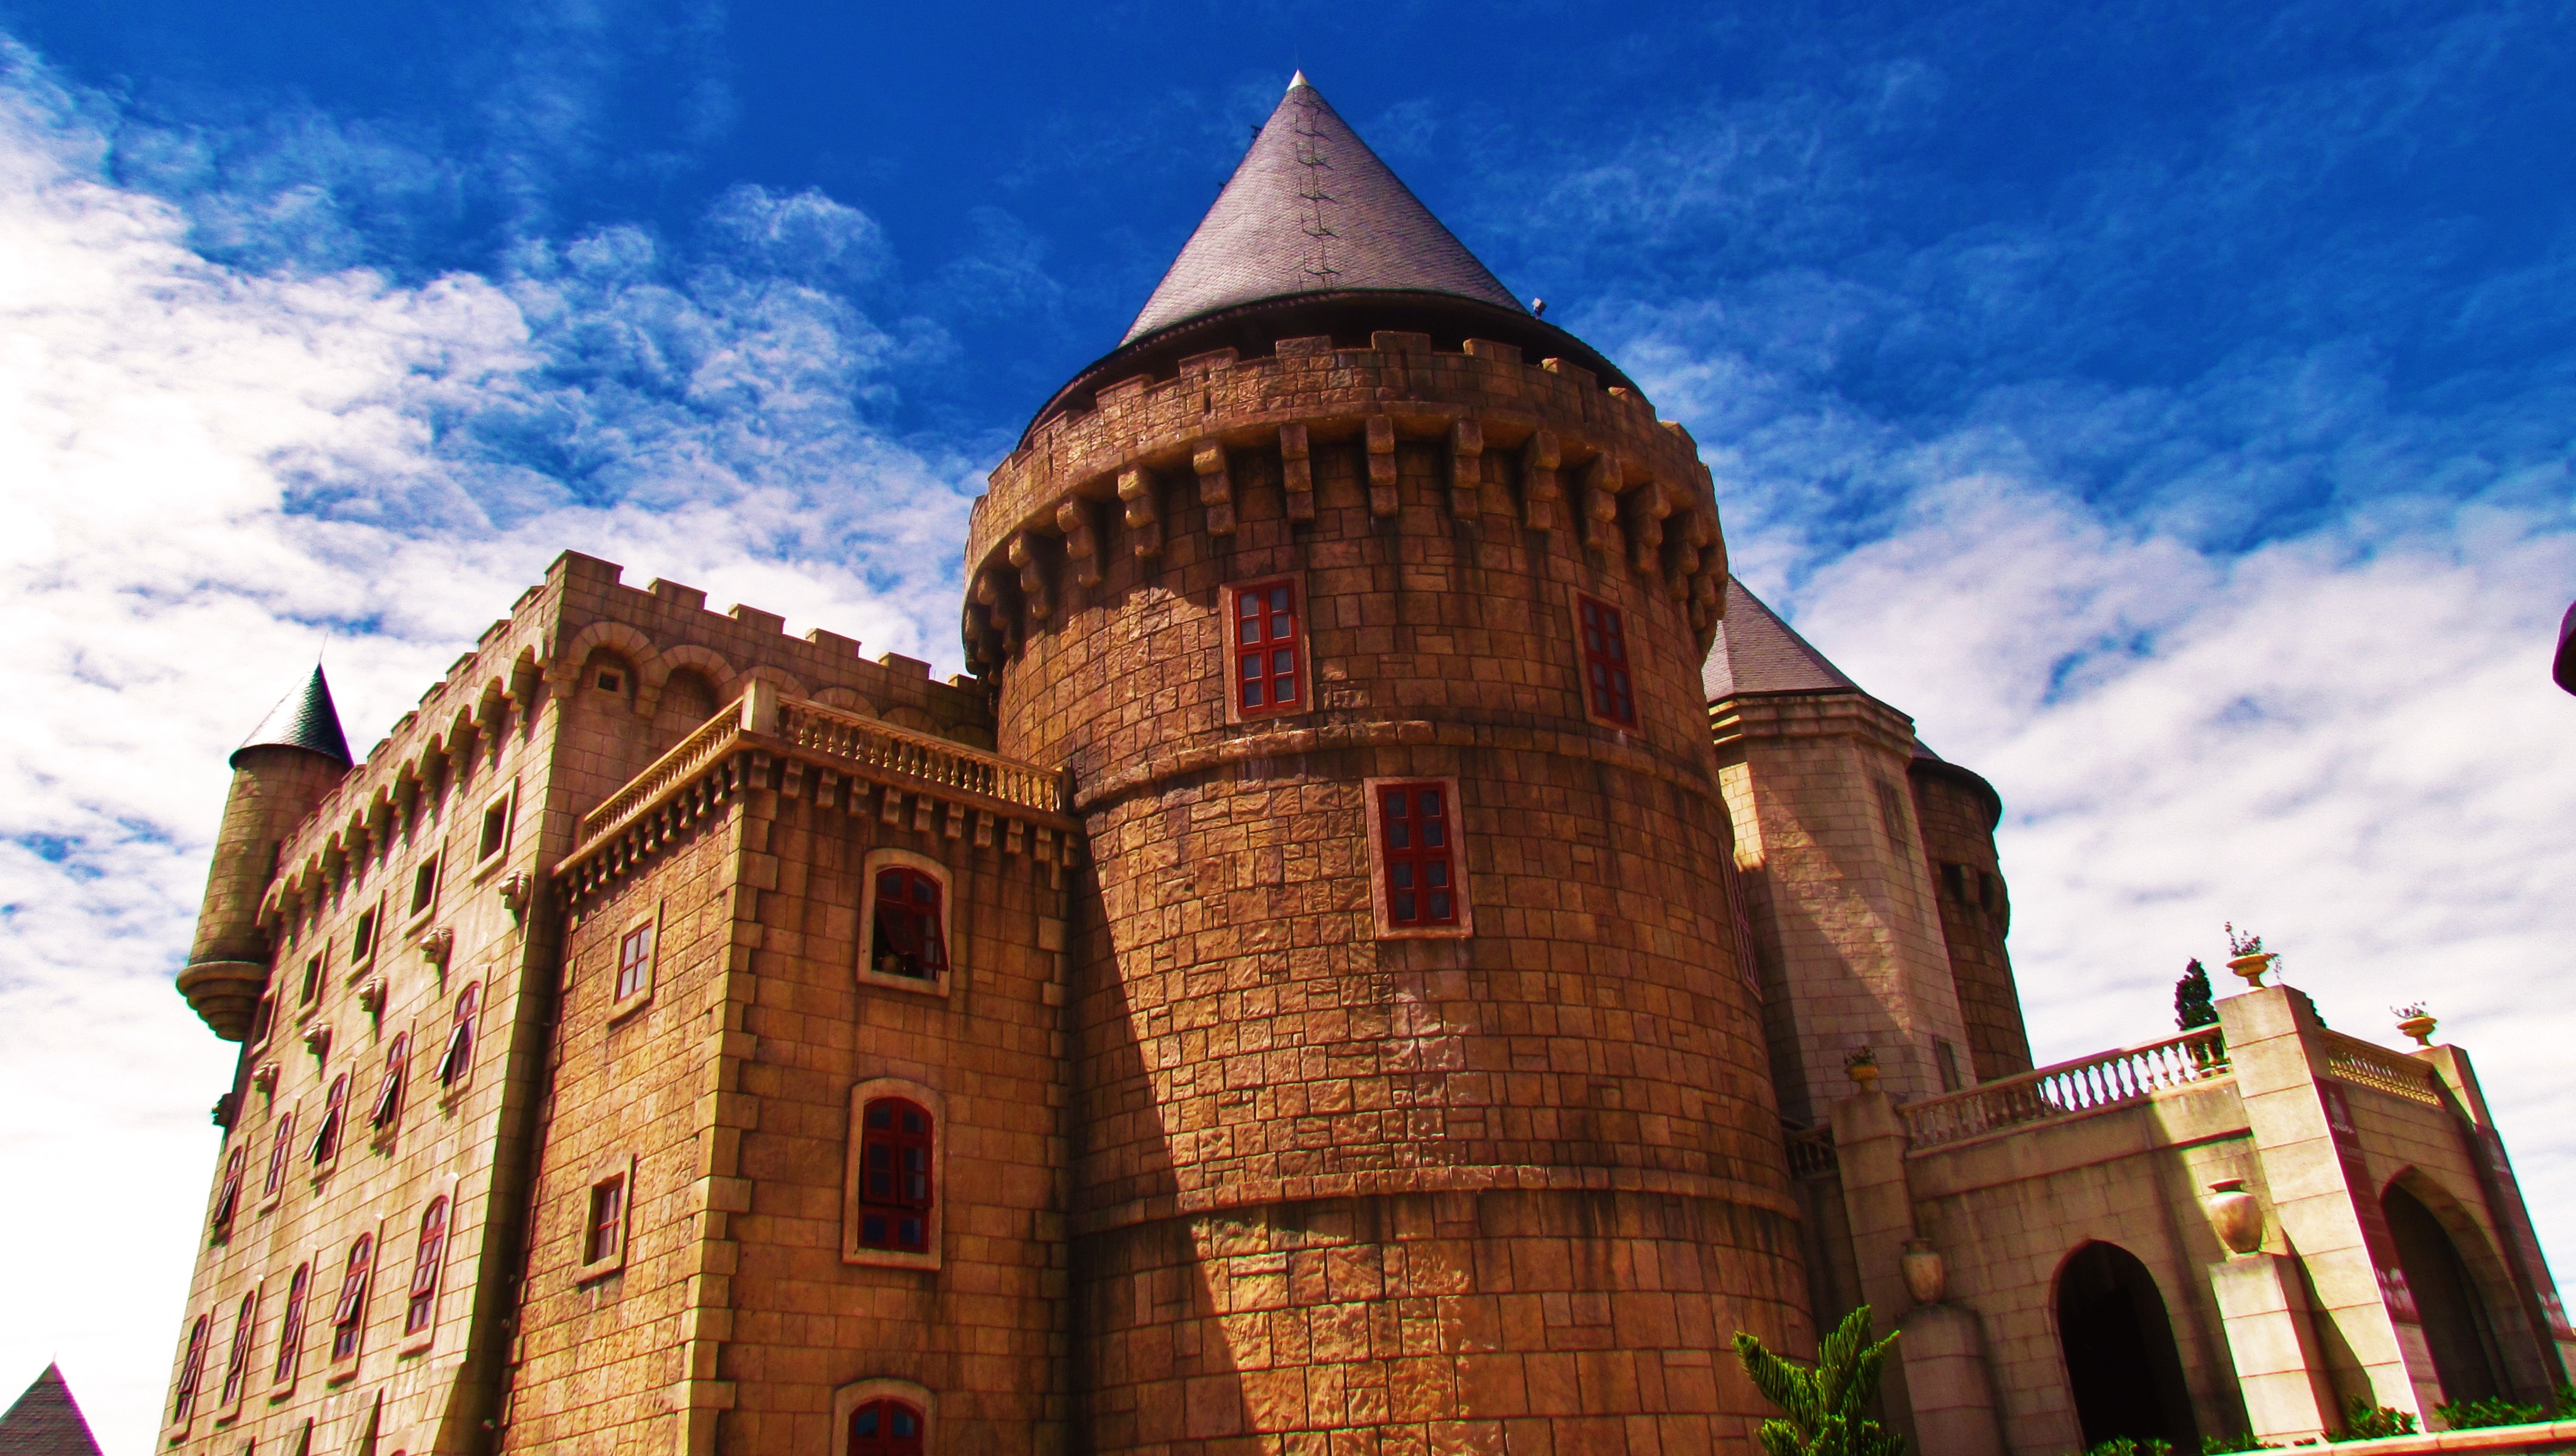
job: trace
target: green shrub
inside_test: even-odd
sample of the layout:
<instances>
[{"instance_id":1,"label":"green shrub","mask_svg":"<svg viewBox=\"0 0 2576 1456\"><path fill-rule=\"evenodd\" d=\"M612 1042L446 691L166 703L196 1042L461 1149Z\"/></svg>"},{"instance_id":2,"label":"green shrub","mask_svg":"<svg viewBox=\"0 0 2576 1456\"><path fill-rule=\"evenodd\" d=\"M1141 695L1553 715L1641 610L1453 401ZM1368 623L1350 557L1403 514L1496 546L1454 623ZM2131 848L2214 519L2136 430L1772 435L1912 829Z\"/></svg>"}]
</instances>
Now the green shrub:
<instances>
[{"instance_id":1,"label":"green shrub","mask_svg":"<svg viewBox=\"0 0 2576 1456\"><path fill-rule=\"evenodd\" d=\"M2231 1436L2207 1436L2203 1438L2202 1449L2203 1456L2225 1456L2232 1453L2287 1449L2273 1444L2260 1442L2251 1433Z\"/></svg>"},{"instance_id":2,"label":"green shrub","mask_svg":"<svg viewBox=\"0 0 2576 1456\"><path fill-rule=\"evenodd\" d=\"M2417 1433L2416 1416L2387 1406L2373 1407L2363 1398L2356 1396L2349 1401L2346 1411L2346 1430L2329 1438L2337 1442L2374 1439Z\"/></svg>"},{"instance_id":3,"label":"green shrub","mask_svg":"<svg viewBox=\"0 0 2576 1456\"><path fill-rule=\"evenodd\" d=\"M2541 1406L2517 1404L2501 1397L2449 1402L2435 1407L2435 1412L2450 1429L2469 1429L2532 1423L2549 1419L2549 1412Z\"/></svg>"},{"instance_id":4,"label":"green shrub","mask_svg":"<svg viewBox=\"0 0 2576 1456\"><path fill-rule=\"evenodd\" d=\"M1818 1363L1812 1368L1784 1359L1766 1348L1756 1336L1738 1331L1733 1340L1741 1363L1759 1391L1786 1416L1764 1422L1757 1435L1767 1456L1903 1456L1904 1441L1862 1414L1876 1393L1883 1364L1897 1336L1869 1343L1870 1308L1866 1304L1851 1312L1821 1344Z\"/></svg>"},{"instance_id":5,"label":"green shrub","mask_svg":"<svg viewBox=\"0 0 2576 1456\"><path fill-rule=\"evenodd\" d=\"M2173 1456L2173 1448L2169 1443L2160 1439L2149 1438L2143 1442L2124 1436L2104 1441L2091 1448L2085 1456Z\"/></svg>"}]
</instances>

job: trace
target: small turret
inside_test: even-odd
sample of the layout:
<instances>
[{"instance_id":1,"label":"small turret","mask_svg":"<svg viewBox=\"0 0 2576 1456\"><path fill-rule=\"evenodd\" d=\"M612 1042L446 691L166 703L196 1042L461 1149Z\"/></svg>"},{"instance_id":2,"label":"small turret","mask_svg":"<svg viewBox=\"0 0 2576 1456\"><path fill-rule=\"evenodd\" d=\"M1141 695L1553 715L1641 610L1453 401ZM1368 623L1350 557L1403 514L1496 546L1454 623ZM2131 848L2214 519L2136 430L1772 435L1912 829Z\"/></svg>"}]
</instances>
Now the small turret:
<instances>
[{"instance_id":1,"label":"small turret","mask_svg":"<svg viewBox=\"0 0 2576 1456\"><path fill-rule=\"evenodd\" d=\"M307 684L281 701L229 760L234 772L189 962L176 980L179 991L219 1037L239 1042L249 1032L269 969L269 949L257 925L258 906L273 873L279 844L350 768L351 758L324 673L317 664Z\"/></svg>"}]
</instances>

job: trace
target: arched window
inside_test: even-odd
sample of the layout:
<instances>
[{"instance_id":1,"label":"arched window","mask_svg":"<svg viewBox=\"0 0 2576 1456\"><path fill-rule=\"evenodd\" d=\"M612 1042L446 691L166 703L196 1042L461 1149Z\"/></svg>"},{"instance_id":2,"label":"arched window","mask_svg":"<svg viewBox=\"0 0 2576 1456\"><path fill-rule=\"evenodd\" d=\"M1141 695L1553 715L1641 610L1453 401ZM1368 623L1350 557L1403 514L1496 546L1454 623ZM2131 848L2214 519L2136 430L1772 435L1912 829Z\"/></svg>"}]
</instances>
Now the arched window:
<instances>
[{"instance_id":1,"label":"arched window","mask_svg":"<svg viewBox=\"0 0 2576 1456\"><path fill-rule=\"evenodd\" d=\"M847 1427L846 1456L923 1456L925 1449L925 1422L919 1409L901 1400L882 1398L861 1403L850 1414Z\"/></svg>"},{"instance_id":2,"label":"arched window","mask_svg":"<svg viewBox=\"0 0 2576 1456\"><path fill-rule=\"evenodd\" d=\"M263 1199L279 1194L290 1161L295 1115L291 1108L277 1119L262 1191Z\"/></svg>"},{"instance_id":3,"label":"arched window","mask_svg":"<svg viewBox=\"0 0 2576 1456\"><path fill-rule=\"evenodd\" d=\"M211 1315L200 1315L191 1326L174 1394L171 1421L174 1425L187 1423L194 1410L211 1332Z\"/></svg>"},{"instance_id":4,"label":"arched window","mask_svg":"<svg viewBox=\"0 0 2576 1456\"><path fill-rule=\"evenodd\" d=\"M874 898L870 967L880 974L934 980L946 973L948 961L942 899L945 887L935 875L912 866L889 866L875 873Z\"/></svg>"},{"instance_id":5,"label":"arched window","mask_svg":"<svg viewBox=\"0 0 2576 1456\"><path fill-rule=\"evenodd\" d=\"M407 1066L408 1034L396 1034L388 1050L384 1074L370 1117L371 1126L381 1132L390 1131L399 1115Z\"/></svg>"},{"instance_id":6,"label":"arched window","mask_svg":"<svg viewBox=\"0 0 2576 1456\"><path fill-rule=\"evenodd\" d=\"M865 1104L862 1122L859 1183L860 1223L858 1243L864 1248L914 1252L927 1252L934 1193L933 1180L934 1125L930 1112L908 1099L884 1096Z\"/></svg>"},{"instance_id":7,"label":"arched window","mask_svg":"<svg viewBox=\"0 0 2576 1456\"><path fill-rule=\"evenodd\" d=\"M463 1079L470 1065L479 1003L479 983L467 986L458 997L453 1011L451 1029L437 1069L437 1077L442 1086L453 1087Z\"/></svg>"},{"instance_id":8,"label":"arched window","mask_svg":"<svg viewBox=\"0 0 2576 1456\"><path fill-rule=\"evenodd\" d=\"M249 1367L249 1357L254 1341L258 1294L256 1290L242 1298L238 1307L236 1324L230 1342L218 1404L229 1406L239 1399Z\"/></svg>"},{"instance_id":9,"label":"arched window","mask_svg":"<svg viewBox=\"0 0 2576 1456\"><path fill-rule=\"evenodd\" d=\"M210 1221L213 1241L219 1243L229 1238L239 1201L247 1148L237 1144L226 1158L222 1180Z\"/></svg>"},{"instance_id":10,"label":"arched window","mask_svg":"<svg viewBox=\"0 0 2576 1456\"><path fill-rule=\"evenodd\" d=\"M330 1086L311 1150L311 1161L317 1168L329 1165L338 1155L344 1129L349 1083L348 1073L342 1073Z\"/></svg>"},{"instance_id":11,"label":"arched window","mask_svg":"<svg viewBox=\"0 0 2576 1456\"><path fill-rule=\"evenodd\" d=\"M403 1328L405 1335L415 1334L430 1327L433 1317L438 1280L447 1233L449 1202L444 1196L432 1201L422 1219Z\"/></svg>"},{"instance_id":12,"label":"arched window","mask_svg":"<svg viewBox=\"0 0 2576 1456\"><path fill-rule=\"evenodd\" d=\"M280 1327L278 1355L272 1379L280 1385L293 1380L297 1373L311 1283L310 1263L298 1266L291 1280Z\"/></svg>"},{"instance_id":13,"label":"arched window","mask_svg":"<svg viewBox=\"0 0 2576 1456\"><path fill-rule=\"evenodd\" d=\"M2091 1242L2070 1257L2059 1273L2056 1306L2062 1350L2087 1450L2125 1436L2140 1443L2160 1440L2186 1452L2201 1445L2167 1311L2151 1272L2132 1254L2108 1243Z\"/></svg>"},{"instance_id":14,"label":"arched window","mask_svg":"<svg viewBox=\"0 0 2576 1456\"><path fill-rule=\"evenodd\" d=\"M333 1313L331 1356L334 1363L355 1358L362 1332L374 1249L372 1235L362 1235L352 1247L345 1270L341 1292Z\"/></svg>"}]
</instances>

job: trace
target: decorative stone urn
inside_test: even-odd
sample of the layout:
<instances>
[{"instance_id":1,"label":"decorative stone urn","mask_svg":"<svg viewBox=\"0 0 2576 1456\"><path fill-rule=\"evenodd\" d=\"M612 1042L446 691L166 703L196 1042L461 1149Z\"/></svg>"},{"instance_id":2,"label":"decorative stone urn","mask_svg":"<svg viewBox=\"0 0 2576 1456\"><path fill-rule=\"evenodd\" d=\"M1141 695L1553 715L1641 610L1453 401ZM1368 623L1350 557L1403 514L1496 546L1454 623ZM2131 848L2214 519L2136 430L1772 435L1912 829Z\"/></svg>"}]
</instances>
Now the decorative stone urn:
<instances>
[{"instance_id":1,"label":"decorative stone urn","mask_svg":"<svg viewBox=\"0 0 2576 1456\"><path fill-rule=\"evenodd\" d=\"M2277 957L2275 953L2259 952L2231 957L2226 963L2232 971L2247 982L2250 987L2261 987L2262 977Z\"/></svg>"},{"instance_id":2,"label":"decorative stone urn","mask_svg":"<svg viewBox=\"0 0 2576 1456\"><path fill-rule=\"evenodd\" d=\"M1847 1055L1845 1059L1846 1072L1860 1092L1872 1092L1880 1074L1873 1048L1863 1047Z\"/></svg>"},{"instance_id":3,"label":"decorative stone urn","mask_svg":"<svg viewBox=\"0 0 2576 1456\"><path fill-rule=\"evenodd\" d=\"M2204 1208L2215 1233L2233 1254L2242 1255L2258 1252L2263 1243L2264 1223L2258 1200L2246 1187L2246 1179L2230 1178L2211 1182L2209 1195L2204 1201Z\"/></svg>"},{"instance_id":4,"label":"decorative stone urn","mask_svg":"<svg viewBox=\"0 0 2576 1456\"><path fill-rule=\"evenodd\" d=\"M1929 1239L1908 1240L1899 1261L1901 1277L1911 1297L1919 1304L1938 1304L1946 1295L1946 1267L1942 1257L1933 1247Z\"/></svg>"},{"instance_id":5,"label":"decorative stone urn","mask_svg":"<svg viewBox=\"0 0 2576 1456\"><path fill-rule=\"evenodd\" d=\"M2428 1014L2421 1005L2400 1008L2396 1029L2413 1039L2420 1048L2430 1048L2431 1038L2438 1025L2437 1019Z\"/></svg>"}]
</instances>

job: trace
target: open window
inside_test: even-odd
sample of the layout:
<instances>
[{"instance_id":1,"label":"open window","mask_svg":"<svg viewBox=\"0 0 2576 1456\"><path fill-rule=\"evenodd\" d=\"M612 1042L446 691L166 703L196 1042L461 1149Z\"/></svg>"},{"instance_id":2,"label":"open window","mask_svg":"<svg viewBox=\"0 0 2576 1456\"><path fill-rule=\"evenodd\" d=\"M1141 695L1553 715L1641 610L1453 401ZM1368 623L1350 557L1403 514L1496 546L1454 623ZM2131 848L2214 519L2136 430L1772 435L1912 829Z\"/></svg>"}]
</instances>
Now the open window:
<instances>
[{"instance_id":1,"label":"open window","mask_svg":"<svg viewBox=\"0 0 2576 1456\"><path fill-rule=\"evenodd\" d=\"M311 1145L310 1162L317 1177L335 1165L344 1138L350 1077L345 1071L330 1084Z\"/></svg>"},{"instance_id":2,"label":"open window","mask_svg":"<svg viewBox=\"0 0 2576 1456\"><path fill-rule=\"evenodd\" d=\"M260 1297L259 1289L255 1288L240 1300L227 1348L224 1372L219 1390L218 1405L228 1412L236 1411L248 1382Z\"/></svg>"},{"instance_id":3,"label":"open window","mask_svg":"<svg viewBox=\"0 0 2576 1456\"><path fill-rule=\"evenodd\" d=\"M246 1141L236 1140L235 1145L226 1157L222 1177L210 1220L210 1242L220 1244L229 1240L239 1206L248 1150Z\"/></svg>"},{"instance_id":4,"label":"open window","mask_svg":"<svg viewBox=\"0 0 2576 1456\"><path fill-rule=\"evenodd\" d=\"M396 1034L388 1047L384 1072L369 1117L371 1127L379 1140L390 1137L398 1125L405 1089L409 1048L408 1032Z\"/></svg>"},{"instance_id":5,"label":"open window","mask_svg":"<svg viewBox=\"0 0 2576 1456\"><path fill-rule=\"evenodd\" d=\"M202 1313L191 1323L174 1390L169 1425L177 1431L183 1431L197 1411L200 1388L212 1333L212 1315Z\"/></svg>"},{"instance_id":6,"label":"open window","mask_svg":"<svg viewBox=\"0 0 2576 1456\"><path fill-rule=\"evenodd\" d=\"M1472 915L1465 880L1465 861L1459 826L1459 795L1456 779L1370 779L1364 783L1371 864L1372 905L1378 939L1471 935Z\"/></svg>"},{"instance_id":7,"label":"open window","mask_svg":"<svg viewBox=\"0 0 2576 1456\"><path fill-rule=\"evenodd\" d=\"M853 1263L936 1268L942 1252L942 1189L944 1181L943 1099L928 1087L896 1079L874 1079L853 1089L844 1212L844 1261Z\"/></svg>"},{"instance_id":8,"label":"open window","mask_svg":"<svg viewBox=\"0 0 2576 1456\"><path fill-rule=\"evenodd\" d=\"M464 1085L470 1075L479 1007L479 982L464 988L455 1001L451 1017L451 1023L436 1071L441 1088L452 1091Z\"/></svg>"},{"instance_id":9,"label":"open window","mask_svg":"<svg viewBox=\"0 0 2576 1456\"><path fill-rule=\"evenodd\" d=\"M362 1234L352 1245L346 1261L339 1295L333 1309L330 1338L331 1378L336 1381L353 1376L361 1348L376 1251L374 1234Z\"/></svg>"},{"instance_id":10,"label":"open window","mask_svg":"<svg viewBox=\"0 0 2576 1456\"><path fill-rule=\"evenodd\" d=\"M951 877L945 866L926 856L904 850L882 849L869 852L862 865L860 974L863 981L906 989L945 993L952 965Z\"/></svg>"},{"instance_id":11,"label":"open window","mask_svg":"<svg viewBox=\"0 0 2576 1456\"><path fill-rule=\"evenodd\" d=\"M282 1195L286 1172L292 1160L293 1139L296 1117L294 1109L290 1108L276 1118L271 1136L270 1147L261 1192L263 1204L271 1203Z\"/></svg>"},{"instance_id":12,"label":"open window","mask_svg":"<svg viewBox=\"0 0 2576 1456\"><path fill-rule=\"evenodd\" d=\"M299 1369L312 1281L312 1265L308 1262L297 1267L289 1283L279 1328L279 1345L273 1368L272 1387L280 1391L291 1388Z\"/></svg>"},{"instance_id":13,"label":"open window","mask_svg":"<svg viewBox=\"0 0 2576 1456\"><path fill-rule=\"evenodd\" d=\"M439 1279L449 1234L450 1200L444 1196L434 1198L424 1212L420 1224L402 1328L407 1350L425 1346L434 1329Z\"/></svg>"}]
</instances>

